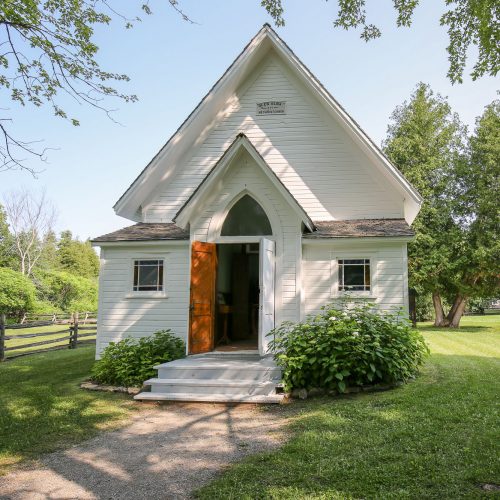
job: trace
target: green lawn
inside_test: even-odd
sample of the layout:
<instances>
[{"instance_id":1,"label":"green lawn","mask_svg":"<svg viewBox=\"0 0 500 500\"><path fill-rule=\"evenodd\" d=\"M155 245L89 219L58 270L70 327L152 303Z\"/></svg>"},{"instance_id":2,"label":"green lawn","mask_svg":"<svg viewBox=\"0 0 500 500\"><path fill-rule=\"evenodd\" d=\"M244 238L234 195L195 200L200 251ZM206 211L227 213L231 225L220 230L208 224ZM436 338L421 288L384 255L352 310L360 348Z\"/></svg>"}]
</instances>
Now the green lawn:
<instances>
[{"instance_id":1,"label":"green lawn","mask_svg":"<svg viewBox=\"0 0 500 500\"><path fill-rule=\"evenodd\" d=\"M42 453L69 446L90 437L100 430L112 428L124 420L136 406L131 402L130 397L114 394L84 391L79 388L79 383L88 377L94 358L94 346L83 346L73 350L64 350L32 355L0 364L0 474L6 472L12 465L27 459L36 457Z\"/></svg>"},{"instance_id":2,"label":"green lawn","mask_svg":"<svg viewBox=\"0 0 500 500\"><path fill-rule=\"evenodd\" d=\"M217 480L198 492L199 497L208 499L303 498L343 499L356 498L469 498L500 497L500 490L488 493L479 487L479 483L500 484L500 441L498 403L500 392L500 316L465 317L460 331L438 331L427 325L421 328L430 346L432 354L417 380L403 387L383 393L360 394L333 399L313 399L287 406L284 411L292 417L288 443L277 451L253 456L229 469Z\"/></svg>"}]
</instances>

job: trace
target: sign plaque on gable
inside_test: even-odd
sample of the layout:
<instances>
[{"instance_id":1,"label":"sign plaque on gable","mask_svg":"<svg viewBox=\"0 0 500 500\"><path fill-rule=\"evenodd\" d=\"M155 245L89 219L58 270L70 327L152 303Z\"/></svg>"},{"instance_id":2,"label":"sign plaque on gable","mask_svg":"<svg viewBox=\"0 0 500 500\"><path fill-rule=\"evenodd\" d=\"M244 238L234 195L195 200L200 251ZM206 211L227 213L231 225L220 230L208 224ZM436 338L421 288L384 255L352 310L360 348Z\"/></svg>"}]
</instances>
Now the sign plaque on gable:
<instances>
[{"instance_id":1,"label":"sign plaque on gable","mask_svg":"<svg viewBox=\"0 0 500 500\"><path fill-rule=\"evenodd\" d=\"M266 101L257 103L257 115L279 115L286 114L286 101Z\"/></svg>"}]
</instances>

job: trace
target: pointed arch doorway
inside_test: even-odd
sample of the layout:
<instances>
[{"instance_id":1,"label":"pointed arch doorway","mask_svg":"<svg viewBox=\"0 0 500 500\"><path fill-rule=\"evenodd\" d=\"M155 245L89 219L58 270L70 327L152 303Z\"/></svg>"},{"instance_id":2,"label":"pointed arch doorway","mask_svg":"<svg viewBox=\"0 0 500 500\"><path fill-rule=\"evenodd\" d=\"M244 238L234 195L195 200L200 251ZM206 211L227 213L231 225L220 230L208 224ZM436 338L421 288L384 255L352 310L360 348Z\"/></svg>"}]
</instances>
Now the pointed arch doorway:
<instances>
[{"instance_id":1,"label":"pointed arch doorway","mask_svg":"<svg viewBox=\"0 0 500 500\"><path fill-rule=\"evenodd\" d=\"M223 352L257 351L263 356L267 350L267 333L274 327L275 309L275 245L272 227L269 218L260 204L250 194L244 194L232 206L227 213L221 227L216 243L192 242L190 310L189 354L197 354L215 350Z\"/></svg>"}]
</instances>

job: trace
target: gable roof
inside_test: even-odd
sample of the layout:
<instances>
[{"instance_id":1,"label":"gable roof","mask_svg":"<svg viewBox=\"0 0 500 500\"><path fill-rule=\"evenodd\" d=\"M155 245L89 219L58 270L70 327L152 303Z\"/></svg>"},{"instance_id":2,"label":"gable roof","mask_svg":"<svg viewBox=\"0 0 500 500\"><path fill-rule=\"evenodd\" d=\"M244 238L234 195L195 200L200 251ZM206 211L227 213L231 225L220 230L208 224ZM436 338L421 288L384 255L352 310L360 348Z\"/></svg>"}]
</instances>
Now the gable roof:
<instances>
[{"instance_id":1,"label":"gable roof","mask_svg":"<svg viewBox=\"0 0 500 500\"><path fill-rule=\"evenodd\" d=\"M173 221L182 227L186 227L189 221L189 217L193 212L205 193L209 192L212 185L227 171L236 155L242 150L247 151L270 181L287 201L309 231L313 231L315 228L314 224L302 207L270 167L245 134L240 133L226 150L210 171L192 194L179 210L173 219Z\"/></svg>"},{"instance_id":2,"label":"gable roof","mask_svg":"<svg viewBox=\"0 0 500 500\"><path fill-rule=\"evenodd\" d=\"M362 129L356 121L352 118L269 25L265 24L252 40L247 45L225 72L152 160L144 169L115 204L114 209L117 214L136 221L137 211L153 187L173 176L184 155L212 121L217 112L244 79L250 74L270 48L274 49L293 72L316 96L330 114L371 159L374 163L404 197L405 220L411 224L419 211L422 200L421 196ZM162 169L160 165L168 165L167 169Z\"/></svg>"}]
</instances>

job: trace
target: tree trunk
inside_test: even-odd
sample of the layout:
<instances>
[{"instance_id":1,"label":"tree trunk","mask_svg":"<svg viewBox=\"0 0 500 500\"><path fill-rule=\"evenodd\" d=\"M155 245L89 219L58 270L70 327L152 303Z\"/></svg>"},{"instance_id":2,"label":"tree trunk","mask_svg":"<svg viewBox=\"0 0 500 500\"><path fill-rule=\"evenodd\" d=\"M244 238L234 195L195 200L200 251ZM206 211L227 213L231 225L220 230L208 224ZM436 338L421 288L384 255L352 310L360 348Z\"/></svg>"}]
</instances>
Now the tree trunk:
<instances>
[{"instance_id":1,"label":"tree trunk","mask_svg":"<svg viewBox=\"0 0 500 500\"><path fill-rule=\"evenodd\" d=\"M455 310L453 315L450 319L449 326L451 328L458 328L466 306L467 301L467 297L461 296L460 295L460 300Z\"/></svg>"},{"instance_id":2,"label":"tree trunk","mask_svg":"<svg viewBox=\"0 0 500 500\"><path fill-rule=\"evenodd\" d=\"M450 322L453 318L456 313L456 312L462 301L463 297L461 294L457 294L451 307L446 317L447 321Z\"/></svg>"},{"instance_id":3,"label":"tree trunk","mask_svg":"<svg viewBox=\"0 0 500 500\"><path fill-rule=\"evenodd\" d=\"M435 312L435 317L434 326L439 327L448 326L448 322L444 315L441 299L439 292L434 291L432 295L433 304Z\"/></svg>"},{"instance_id":4,"label":"tree trunk","mask_svg":"<svg viewBox=\"0 0 500 500\"><path fill-rule=\"evenodd\" d=\"M417 320L416 299L416 291L413 289L409 289L409 317L412 323L412 325L415 329L417 326Z\"/></svg>"}]
</instances>

